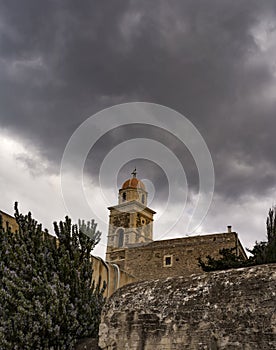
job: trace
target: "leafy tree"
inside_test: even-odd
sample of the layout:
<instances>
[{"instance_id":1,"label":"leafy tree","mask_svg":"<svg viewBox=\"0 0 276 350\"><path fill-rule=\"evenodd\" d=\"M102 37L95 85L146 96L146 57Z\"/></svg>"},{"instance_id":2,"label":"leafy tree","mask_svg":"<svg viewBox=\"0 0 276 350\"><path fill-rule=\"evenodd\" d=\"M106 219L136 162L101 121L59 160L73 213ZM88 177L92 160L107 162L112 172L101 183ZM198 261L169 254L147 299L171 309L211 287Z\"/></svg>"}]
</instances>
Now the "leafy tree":
<instances>
[{"instance_id":1,"label":"leafy tree","mask_svg":"<svg viewBox=\"0 0 276 350\"><path fill-rule=\"evenodd\" d=\"M73 349L77 339L87 336L96 336L98 330L100 311L104 301L102 289L92 281L91 251L100 240L100 232L96 230L96 225L94 221L90 223L79 222L79 225L72 225L70 219L66 217L65 222L55 223L54 228L58 238L51 236L32 218L31 213L25 216L20 214L15 204L15 217L19 227L18 233L11 233L7 225L5 227L0 217L0 349L46 349Z\"/></svg>"},{"instance_id":2,"label":"leafy tree","mask_svg":"<svg viewBox=\"0 0 276 350\"><path fill-rule=\"evenodd\" d=\"M239 256L232 252L237 248L225 248L218 251L221 256L221 258L217 259L212 258L209 254L206 258L208 260L205 262L201 259L203 258L198 258L198 262L200 267L205 271L225 270L245 266L245 262L243 257Z\"/></svg>"},{"instance_id":3,"label":"leafy tree","mask_svg":"<svg viewBox=\"0 0 276 350\"><path fill-rule=\"evenodd\" d=\"M253 255L250 257L250 261L255 264L276 263L276 207L270 208L268 214L266 223L267 233L267 242L256 242L252 250L246 249Z\"/></svg>"},{"instance_id":4,"label":"leafy tree","mask_svg":"<svg viewBox=\"0 0 276 350\"><path fill-rule=\"evenodd\" d=\"M205 271L223 270L248 266L257 265L276 262L276 207L274 207L269 209L268 215L266 223L267 233L267 241L256 242L252 250L248 249L247 250L251 255L248 260L245 260L241 257L237 256L232 251L236 248L228 249L223 249L219 251L221 258L215 259L210 256L206 257L207 261L203 261L202 258L198 258L198 262L200 267Z\"/></svg>"}]
</instances>

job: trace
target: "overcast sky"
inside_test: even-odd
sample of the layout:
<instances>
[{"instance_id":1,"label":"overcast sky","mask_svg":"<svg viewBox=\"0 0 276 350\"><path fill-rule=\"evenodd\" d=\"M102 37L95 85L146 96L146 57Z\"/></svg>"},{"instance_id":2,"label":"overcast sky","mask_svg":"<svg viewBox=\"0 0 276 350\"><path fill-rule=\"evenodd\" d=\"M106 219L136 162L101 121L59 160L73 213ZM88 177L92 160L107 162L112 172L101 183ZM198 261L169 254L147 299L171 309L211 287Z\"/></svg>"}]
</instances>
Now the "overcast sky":
<instances>
[{"instance_id":1,"label":"overcast sky","mask_svg":"<svg viewBox=\"0 0 276 350\"><path fill-rule=\"evenodd\" d=\"M61 196L59 171L63 152L72 134L86 119L105 108L121 103L141 101L163 105L179 112L191 121L204 139L212 156L215 173L215 188L213 200L208 215L194 234L225 232L227 225L232 225L245 247L252 247L255 241L265 239L265 222L268 209L276 202L276 2L253 0L228 1L224 0L128 1L72 1L8 0L0 3L0 209L12 214L14 201L19 201L22 212L31 210L36 218L51 230L51 221L62 219L67 212ZM182 237L189 233L183 231L183 221L187 220L195 204L199 187L199 179L194 159L181 142L166 131L161 133L155 128L142 125L118 127L98 140L89 154L85 167L84 191L92 208L91 215L99 211L99 227L105 238L108 218L107 203L101 196L102 192L110 193L110 198L115 200L118 189L136 165L139 178L146 179L153 209L162 213L163 221L156 219L154 229L155 238ZM138 137L145 137L162 143L178 157L186 174L189 191L185 212L180 222L174 215L182 205L181 184L177 184L179 192L166 209L169 182L161 166L155 159L126 161L116 173L117 188L100 188L99 172L106 155L121 143ZM72 173L72 195L78 206L78 193L74 192L74 177ZM104 256L104 238L96 253ZM177 223L170 233L166 229L173 223Z\"/></svg>"}]
</instances>

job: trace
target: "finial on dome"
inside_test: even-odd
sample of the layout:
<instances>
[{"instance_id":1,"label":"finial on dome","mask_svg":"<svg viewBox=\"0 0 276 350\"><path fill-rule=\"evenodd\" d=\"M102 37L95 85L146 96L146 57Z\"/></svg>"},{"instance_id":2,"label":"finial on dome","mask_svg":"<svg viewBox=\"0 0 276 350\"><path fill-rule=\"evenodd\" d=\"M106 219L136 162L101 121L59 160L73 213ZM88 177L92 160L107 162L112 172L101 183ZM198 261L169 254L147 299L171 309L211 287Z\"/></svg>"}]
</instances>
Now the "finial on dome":
<instances>
[{"instance_id":1,"label":"finial on dome","mask_svg":"<svg viewBox=\"0 0 276 350\"><path fill-rule=\"evenodd\" d=\"M131 174L132 176L133 174L133 178L136 178L137 173L136 166L135 168Z\"/></svg>"}]
</instances>

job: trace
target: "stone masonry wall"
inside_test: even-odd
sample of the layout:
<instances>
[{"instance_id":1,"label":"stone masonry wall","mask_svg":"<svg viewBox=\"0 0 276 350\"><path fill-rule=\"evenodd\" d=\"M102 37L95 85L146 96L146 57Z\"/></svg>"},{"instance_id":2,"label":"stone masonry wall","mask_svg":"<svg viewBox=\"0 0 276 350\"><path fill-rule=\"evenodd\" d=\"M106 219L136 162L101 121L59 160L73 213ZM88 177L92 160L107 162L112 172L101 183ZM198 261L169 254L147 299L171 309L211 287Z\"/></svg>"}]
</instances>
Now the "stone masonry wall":
<instances>
[{"instance_id":1,"label":"stone masonry wall","mask_svg":"<svg viewBox=\"0 0 276 350\"><path fill-rule=\"evenodd\" d=\"M271 264L254 267L209 273L187 277L177 277L136 283L125 286L113 294L103 310L100 328L100 336L99 345L102 350L183 350L208 350L267 350L276 349L276 264Z\"/></svg>"},{"instance_id":2,"label":"stone masonry wall","mask_svg":"<svg viewBox=\"0 0 276 350\"><path fill-rule=\"evenodd\" d=\"M137 280L146 280L169 277L170 276L189 276L194 273L200 273L201 269L198 265L198 258L202 256L203 260L208 255L216 258L220 257L219 250L223 248L236 248L236 252L245 255L235 232L225 233L188 237L167 240L155 241L140 247L129 248L124 251L125 257L123 261L122 268L131 275L135 276ZM166 256L171 258L171 265L166 266L165 261Z\"/></svg>"}]
</instances>

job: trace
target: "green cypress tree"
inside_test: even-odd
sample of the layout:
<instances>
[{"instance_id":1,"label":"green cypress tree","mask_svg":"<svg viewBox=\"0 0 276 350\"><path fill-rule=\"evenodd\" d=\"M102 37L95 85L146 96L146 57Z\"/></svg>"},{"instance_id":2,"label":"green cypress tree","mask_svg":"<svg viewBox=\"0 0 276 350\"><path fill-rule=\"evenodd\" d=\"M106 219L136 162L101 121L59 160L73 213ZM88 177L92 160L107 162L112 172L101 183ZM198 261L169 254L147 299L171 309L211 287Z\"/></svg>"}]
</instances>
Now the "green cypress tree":
<instances>
[{"instance_id":1,"label":"green cypress tree","mask_svg":"<svg viewBox=\"0 0 276 350\"><path fill-rule=\"evenodd\" d=\"M268 263L276 262L276 207L274 206L275 207L269 209L269 211L266 224L267 228L267 239L268 239L266 251L266 259Z\"/></svg>"},{"instance_id":2,"label":"green cypress tree","mask_svg":"<svg viewBox=\"0 0 276 350\"><path fill-rule=\"evenodd\" d=\"M256 242L252 250L247 250L253 255L249 258L252 264L256 264L275 263L276 261L276 206L270 208L268 214L266 222L267 236L267 242Z\"/></svg>"}]
</instances>

